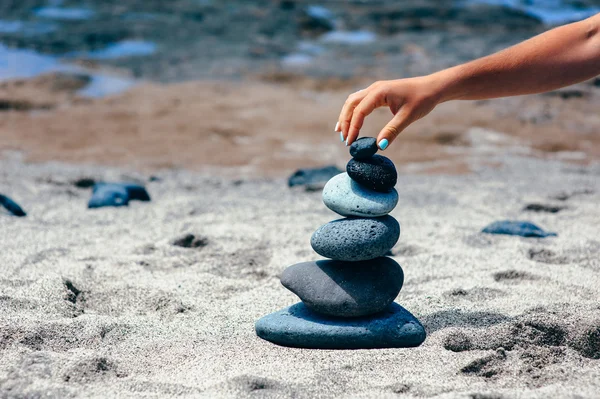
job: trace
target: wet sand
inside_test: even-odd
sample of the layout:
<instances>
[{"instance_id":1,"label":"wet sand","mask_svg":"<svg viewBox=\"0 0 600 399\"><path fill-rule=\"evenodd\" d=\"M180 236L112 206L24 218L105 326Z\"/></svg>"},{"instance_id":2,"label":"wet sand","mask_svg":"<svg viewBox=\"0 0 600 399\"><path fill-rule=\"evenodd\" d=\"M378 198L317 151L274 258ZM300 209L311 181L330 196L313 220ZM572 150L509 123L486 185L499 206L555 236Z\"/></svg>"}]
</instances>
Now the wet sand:
<instances>
[{"instance_id":1,"label":"wet sand","mask_svg":"<svg viewBox=\"0 0 600 399\"><path fill-rule=\"evenodd\" d=\"M348 94L371 83L357 79L346 81L335 79L316 80L297 75L263 75L261 80L238 82L193 82L171 85L145 84L119 96L93 100L75 96L81 83L76 79L63 76L61 80L43 77L27 81L6 82L0 86L0 101L4 103L0 125L0 150L21 151L30 162L43 162L51 160L112 166L128 166L143 170L184 168L230 176L287 176L298 168L335 164L343 168L347 159L347 150L333 130L340 108ZM473 164L489 164L490 154L509 152L536 157L588 164L600 158L600 120L597 111L600 101L600 89L592 81L571 88L548 94L479 102L454 102L441 105L429 116L411 126L385 153L406 173L467 173ZM375 136L390 118L389 110L380 109L369 118L363 130L364 135Z\"/></svg>"}]
</instances>

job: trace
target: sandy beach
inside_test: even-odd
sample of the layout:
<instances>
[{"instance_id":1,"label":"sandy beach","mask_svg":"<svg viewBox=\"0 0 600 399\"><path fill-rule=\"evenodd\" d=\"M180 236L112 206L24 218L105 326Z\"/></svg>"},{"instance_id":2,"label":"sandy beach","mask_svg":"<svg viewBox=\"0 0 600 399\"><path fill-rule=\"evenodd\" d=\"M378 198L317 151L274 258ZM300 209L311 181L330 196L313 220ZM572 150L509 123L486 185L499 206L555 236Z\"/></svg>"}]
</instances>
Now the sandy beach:
<instances>
[{"instance_id":1,"label":"sandy beach","mask_svg":"<svg viewBox=\"0 0 600 399\"><path fill-rule=\"evenodd\" d=\"M315 258L308 241L315 228L337 217L321 203L320 193L289 189L282 178L227 179L196 172L165 170L155 172L154 182L148 182L149 175L132 170L57 163L24 164L18 155L5 153L0 167L0 185L30 213L23 220L1 214L0 325L0 391L3 397L358 397L517 398L546 397L596 397L599 391L600 269L598 165L579 166L503 153L491 158L499 167L473 166L474 172L465 176L401 174L398 184L400 206L391 214L401 222L402 235L392 257L404 267L406 281L397 301L421 319L429 335L420 348L342 351L304 350L279 347L255 337L254 322L264 315L296 302L297 298L281 286L277 277L287 265ZM109 181L145 181L154 201L119 209L86 210L89 189L76 188L72 183L83 177ZM530 220L559 236L541 239L486 235L478 232L488 223L505 218ZM558 213L527 212L522 209L532 202L566 207ZM198 248L179 248L171 243L186 233L194 234L202 243Z\"/></svg>"},{"instance_id":2,"label":"sandy beach","mask_svg":"<svg viewBox=\"0 0 600 399\"><path fill-rule=\"evenodd\" d=\"M14 199L28 214L23 218L12 216L0 206L0 398L445 398L476 399L549 398L600 398L600 77L550 93L488 101L448 102L408 128L384 153L397 165L399 202L391 214L401 223L401 236L390 255L404 270L404 286L395 300L422 321L428 337L417 349L315 350L280 347L259 338L254 331L257 319L300 301L280 283L280 274L291 264L319 259L309 244L313 231L339 216L324 206L319 185L288 188L288 177L301 168L335 166L343 171L350 157L333 128L347 95L378 80L422 75L489 54L553 27L600 11L599 0L529 1L383 0L379 1L229 0L128 0L93 2L74 0L36 0L0 4L0 193ZM127 207L87 209L94 182L135 182L146 186L151 202L132 201ZM529 221L558 236L543 239L481 233L488 224L506 219ZM379 109L368 118L361 135L374 137L390 118L389 110Z\"/></svg>"}]
</instances>

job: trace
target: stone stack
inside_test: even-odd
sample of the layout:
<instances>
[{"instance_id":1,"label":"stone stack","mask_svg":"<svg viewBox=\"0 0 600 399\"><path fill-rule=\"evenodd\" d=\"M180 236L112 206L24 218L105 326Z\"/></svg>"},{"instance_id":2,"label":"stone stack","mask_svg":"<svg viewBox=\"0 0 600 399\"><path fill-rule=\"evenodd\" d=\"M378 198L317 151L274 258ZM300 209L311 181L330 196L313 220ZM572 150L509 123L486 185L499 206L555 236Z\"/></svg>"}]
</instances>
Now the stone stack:
<instances>
[{"instance_id":1,"label":"stone stack","mask_svg":"<svg viewBox=\"0 0 600 399\"><path fill-rule=\"evenodd\" d=\"M347 172L334 176L323 188L323 201L328 208L344 217L326 224L315 231L311 239L312 248L320 255L330 259L300 263L288 267L281 276L281 283L300 298L301 302L260 319L256 324L256 335L279 345L308 348L341 349L411 347L420 345L425 339L425 330L416 318L401 306L393 302L403 285L403 270L394 260L386 256L400 237L400 224L389 214L398 203L398 194L394 187L398 178L394 164L387 158L376 154L377 146L374 138L361 138L351 145L350 152L353 158L347 164Z\"/></svg>"}]
</instances>

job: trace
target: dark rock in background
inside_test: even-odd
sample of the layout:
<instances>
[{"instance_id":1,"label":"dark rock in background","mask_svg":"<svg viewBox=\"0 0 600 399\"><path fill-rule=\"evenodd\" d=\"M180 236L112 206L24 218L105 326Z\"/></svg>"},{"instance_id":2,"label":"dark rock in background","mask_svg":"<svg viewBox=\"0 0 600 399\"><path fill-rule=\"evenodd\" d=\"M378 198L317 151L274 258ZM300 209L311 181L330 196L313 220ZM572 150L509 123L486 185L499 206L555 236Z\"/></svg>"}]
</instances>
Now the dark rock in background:
<instances>
[{"instance_id":1,"label":"dark rock in background","mask_svg":"<svg viewBox=\"0 0 600 399\"><path fill-rule=\"evenodd\" d=\"M495 222L485 227L482 231L484 233L506 235L513 235L527 237L536 237L541 238L551 236L555 236L558 234L551 232L547 232L530 222L524 221L512 221L507 220Z\"/></svg>"},{"instance_id":2,"label":"dark rock in background","mask_svg":"<svg viewBox=\"0 0 600 399\"><path fill-rule=\"evenodd\" d=\"M303 186L310 191L316 191L315 188L322 189L329 179L338 174L342 173L343 171L333 165L319 168L310 168L298 170L288 178L288 187Z\"/></svg>"},{"instance_id":3,"label":"dark rock in background","mask_svg":"<svg viewBox=\"0 0 600 399\"><path fill-rule=\"evenodd\" d=\"M0 194L0 205L1 205L5 208L13 215L19 217L24 217L26 216L26 212L24 212L22 208L10 198L4 195Z\"/></svg>"}]
</instances>

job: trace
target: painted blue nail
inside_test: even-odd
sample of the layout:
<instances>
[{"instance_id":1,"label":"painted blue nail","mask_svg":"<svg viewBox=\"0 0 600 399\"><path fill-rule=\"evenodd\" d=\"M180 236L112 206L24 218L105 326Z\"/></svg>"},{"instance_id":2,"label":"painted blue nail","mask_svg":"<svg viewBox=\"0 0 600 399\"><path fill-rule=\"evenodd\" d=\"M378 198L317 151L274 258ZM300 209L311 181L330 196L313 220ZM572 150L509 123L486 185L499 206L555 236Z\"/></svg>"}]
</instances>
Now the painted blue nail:
<instances>
[{"instance_id":1,"label":"painted blue nail","mask_svg":"<svg viewBox=\"0 0 600 399\"><path fill-rule=\"evenodd\" d=\"M344 133L340 132L340 136L341 142L344 142L344 139L343 134Z\"/></svg>"},{"instance_id":2,"label":"painted blue nail","mask_svg":"<svg viewBox=\"0 0 600 399\"><path fill-rule=\"evenodd\" d=\"M379 146L381 150L384 150L388 147L389 143L387 139L383 139L379 142Z\"/></svg>"}]
</instances>

